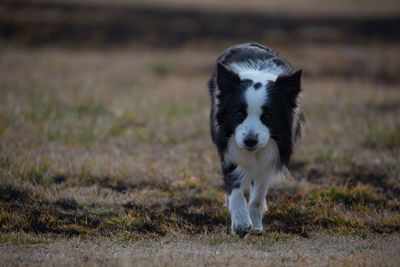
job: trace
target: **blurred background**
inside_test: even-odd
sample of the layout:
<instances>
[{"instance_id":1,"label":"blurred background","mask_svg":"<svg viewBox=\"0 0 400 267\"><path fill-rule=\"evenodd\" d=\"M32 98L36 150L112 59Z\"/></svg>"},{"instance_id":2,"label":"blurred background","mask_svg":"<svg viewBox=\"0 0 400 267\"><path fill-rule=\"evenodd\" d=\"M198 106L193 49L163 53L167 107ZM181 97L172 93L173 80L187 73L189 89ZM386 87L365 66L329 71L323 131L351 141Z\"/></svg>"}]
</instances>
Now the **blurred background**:
<instances>
[{"instance_id":1,"label":"blurred background","mask_svg":"<svg viewBox=\"0 0 400 267\"><path fill-rule=\"evenodd\" d=\"M220 48L233 43L254 40L262 42L299 46L309 42L332 43L355 42L359 43L382 42L387 41L394 42L399 39L399 20L400 4L395 0L358 0L318 1L314 0L282 1L272 0L268 1L250 0L245 2L237 0L226 3L215 1L181 1L177 0L163 1L118 0L114 1L98 0L58 0L36 1L32 0L12 1L4 0L1 4L1 37L3 41L27 45L55 45L82 47L105 47L132 44L156 48L174 48L185 46L195 46L199 48Z\"/></svg>"}]
</instances>

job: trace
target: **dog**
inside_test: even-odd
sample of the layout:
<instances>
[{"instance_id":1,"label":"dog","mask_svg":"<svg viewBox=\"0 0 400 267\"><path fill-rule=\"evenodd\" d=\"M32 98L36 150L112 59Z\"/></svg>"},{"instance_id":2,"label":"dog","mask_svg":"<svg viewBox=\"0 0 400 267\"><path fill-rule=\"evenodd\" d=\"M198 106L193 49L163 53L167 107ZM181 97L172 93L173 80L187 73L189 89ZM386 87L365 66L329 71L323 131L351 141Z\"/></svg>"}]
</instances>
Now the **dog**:
<instances>
[{"instance_id":1,"label":"dog","mask_svg":"<svg viewBox=\"0 0 400 267\"><path fill-rule=\"evenodd\" d=\"M233 234L246 235L251 229L262 230L262 218L266 200L267 189L271 181L285 170L297 141L301 135L304 119L300 104L301 82L302 70L294 71L288 62L283 59L272 49L257 43L247 43L234 46L224 51L217 59L208 84L211 101L210 124L212 141L216 146L220 157L225 189L227 193L227 204L231 217L231 230ZM248 206L243 191L250 185L250 193Z\"/></svg>"}]
</instances>

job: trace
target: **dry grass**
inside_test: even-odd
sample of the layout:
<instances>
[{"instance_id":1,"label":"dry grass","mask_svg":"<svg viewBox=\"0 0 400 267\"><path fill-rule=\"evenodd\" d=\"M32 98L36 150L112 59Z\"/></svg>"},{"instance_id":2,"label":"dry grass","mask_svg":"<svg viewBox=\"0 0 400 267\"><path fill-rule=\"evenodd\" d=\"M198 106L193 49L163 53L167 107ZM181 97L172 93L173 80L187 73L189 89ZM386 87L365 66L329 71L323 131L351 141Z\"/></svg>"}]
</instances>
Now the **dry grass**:
<instances>
[{"instance_id":1,"label":"dry grass","mask_svg":"<svg viewBox=\"0 0 400 267\"><path fill-rule=\"evenodd\" d=\"M206 86L206 81L218 51L191 49L149 51L132 47L110 50L74 50L51 48L22 48L3 46L0 56L0 264L46 264L127 265L131 264L186 265L193 263L204 265L215 264L327 265L398 265L400 249L400 167L398 163L400 159L400 99L397 74L400 69L400 52L397 45L323 46L309 44L295 47L276 47L282 55L304 69L304 107L307 119L306 133L290 167L294 178L286 183L277 182L267 195L269 208L264 217L265 233L254 233L242 240L229 235L229 215L225 207L217 155L209 137L208 120L209 101Z\"/></svg>"},{"instance_id":2,"label":"dry grass","mask_svg":"<svg viewBox=\"0 0 400 267\"><path fill-rule=\"evenodd\" d=\"M16 246L9 246L3 249L3 263L9 265L16 265L17 259L35 265L55 265L116 266L146 266L150 265L161 266L214 266L226 265L255 266L330 266L334 265L351 266L397 266L399 261L399 239L392 236L372 236L364 239L339 236L332 236L322 233L306 239L299 237L287 235L251 236L243 240L225 234L218 233L211 235L207 234L192 237L182 236L171 236L154 239L142 239L132 242L122 242L111 238L87 239L76 237L67 240L63 239L49 240L45 237L40 243L36 243L36 237L19 234L12 237ZM30 242L20 240L30 238ZM29 254L25 253L29 248Z\"/></svg>"}]
</instances>

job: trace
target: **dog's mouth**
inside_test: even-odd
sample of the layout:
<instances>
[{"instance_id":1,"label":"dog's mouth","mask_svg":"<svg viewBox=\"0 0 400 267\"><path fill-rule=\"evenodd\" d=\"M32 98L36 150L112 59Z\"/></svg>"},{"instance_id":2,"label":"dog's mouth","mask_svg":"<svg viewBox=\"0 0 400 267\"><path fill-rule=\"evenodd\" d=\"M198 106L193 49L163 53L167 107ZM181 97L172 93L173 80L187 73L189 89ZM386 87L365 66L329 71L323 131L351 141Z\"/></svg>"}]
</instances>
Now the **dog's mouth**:
<instances>
[{"instance_id":1,"label":"dog's mouth","mask_svg":"<svg viewBox=\"0 0 400 267\"><path fill-rule=\"evenodd\" d=\"M266 147L266 145L260 144L259 144L255 146L249 147L245 145L241 145L237 144L235 145L240 149L244 151L251 152L253 152L254 153L259 151Z\"/></svg>"},{"instance_id":2,"label":"dog's mouth","mask_svg":"<svg viewBox=\"0 0 400 267\"><path fill-rule=\"evenodd\" d=\"M253 147L241 146L237 144L237 147L241 149L242 150L249 152L255 152L261 149L263 147L255 146Z\"/></svg>"},{"instance_id":3,"label":"dog's mouth","mask_svg":"<svg viewBox=\"0 0 400 267\"><path fill-rule=\"evenodd\" d=\"M263 148L267 145L263 143L265 142L259 142L256 144L245 144L247 143L240 141L236 141L234 138L234 143L237 148L243 151L249 152L253 152L254 153L263 149Z\"/></svg>"}]
</instances>

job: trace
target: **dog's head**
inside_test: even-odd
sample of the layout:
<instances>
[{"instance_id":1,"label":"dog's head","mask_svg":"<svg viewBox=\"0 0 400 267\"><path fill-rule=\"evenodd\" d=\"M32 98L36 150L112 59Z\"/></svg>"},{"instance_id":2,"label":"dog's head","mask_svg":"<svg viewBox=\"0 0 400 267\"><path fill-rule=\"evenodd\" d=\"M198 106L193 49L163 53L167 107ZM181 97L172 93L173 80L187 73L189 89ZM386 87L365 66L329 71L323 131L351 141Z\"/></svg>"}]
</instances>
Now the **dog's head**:
<instances>
[{"instance_id":1,"label":"dog's head","mask_svg":"<svg viewBox=\"0 0 400 267\"><path fill-rule=\"evenodd\" d=\"M227 138L233 135L237 146L242 149L250 151L256 151L261 149L266 146L271 137L279 144L285 142L291 142L292 132L293 113L297 105L297 100L300 90L301 70L293 73L283 75L276 77L263 80L258 75L257 80L240 77L229 67L221 63L217 64L217 78L219 106L219 110L217 114L217 120Z\"/></svg>"}]
</instances>

